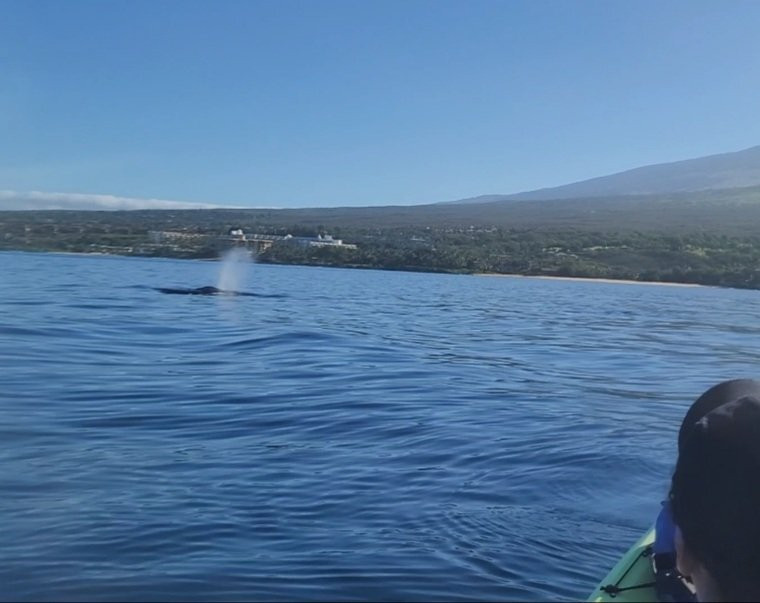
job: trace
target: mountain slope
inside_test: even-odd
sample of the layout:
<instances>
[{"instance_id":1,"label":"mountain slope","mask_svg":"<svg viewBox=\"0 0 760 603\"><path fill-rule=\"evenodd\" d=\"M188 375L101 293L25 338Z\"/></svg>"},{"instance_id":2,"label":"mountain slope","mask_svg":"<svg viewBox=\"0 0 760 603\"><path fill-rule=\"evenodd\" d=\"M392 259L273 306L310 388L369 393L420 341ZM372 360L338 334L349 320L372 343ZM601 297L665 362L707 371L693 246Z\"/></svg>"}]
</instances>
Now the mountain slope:
<instances>
[{"instance_id":1,"label":"mountain slope","mask_svg":"<svg viewBox=\"0 0 760 603\"><path fill-rule=\"evenodd\" d=\"M546 200L610 196L660 194L736 188L760 185L760 145L740 151L713 155L698 158L641 167L609 175L559 186L507 195L485 195L453 202L458 203L470 203L495 202L509 200Z\"/></svg>"}]
</instances>

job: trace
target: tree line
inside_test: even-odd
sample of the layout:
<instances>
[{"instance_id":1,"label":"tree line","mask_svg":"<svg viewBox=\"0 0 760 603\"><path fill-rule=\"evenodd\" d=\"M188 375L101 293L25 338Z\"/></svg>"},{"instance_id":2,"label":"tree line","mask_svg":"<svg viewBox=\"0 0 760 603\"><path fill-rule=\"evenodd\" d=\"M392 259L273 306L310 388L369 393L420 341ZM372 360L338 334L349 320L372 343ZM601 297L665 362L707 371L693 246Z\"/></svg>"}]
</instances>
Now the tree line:
<instances>
[{"instance_id":1,"label":"tree line","mask_svg":"<svg viewBox=\"0 0 760 603\"><path fill-rule=\"evenodd\" d=\"M427 225L390 226L381 224L357 225L350 221L295 221L293 212L269 212L266 219L259 213L194 210L190 211L90 212L0 212L0 249L115 253L129 255L193 258L216 258L221 250L218 236L233 228L244 228L245 232L310 236L328 233L358 246L355 250L339 247L311 247L283 242L259 253L258 261L270 263L464 273L493 273L642 280L753 288L760 288L760 236L744 231L701 227L674 231L576 227L512 227L501 224L455 224L431 222ZM155 229L173 230L201 236L173 244L153 244L148 232Z\"/></svg>"}]
</instances>

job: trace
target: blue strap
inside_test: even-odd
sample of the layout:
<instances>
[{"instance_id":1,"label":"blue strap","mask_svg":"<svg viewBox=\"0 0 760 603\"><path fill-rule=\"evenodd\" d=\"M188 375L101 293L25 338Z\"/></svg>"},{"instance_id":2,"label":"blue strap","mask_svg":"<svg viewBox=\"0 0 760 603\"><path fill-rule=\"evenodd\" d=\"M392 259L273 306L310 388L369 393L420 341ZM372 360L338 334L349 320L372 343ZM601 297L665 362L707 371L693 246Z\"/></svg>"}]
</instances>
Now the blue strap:
<instances>
[{"instance_id":1,"label":"blue strap","mask_svg":"<svg viewBox=\"0 0 760 603\"><path fill-rule=\"evenodd\" d=\"M662 503L662 508L657 518L655 525L655 538L653 547L655 555L659 555L668 554L675 555L675 525L673 519L669 500Z\"/></svg>"},{"instance_id":2,"label":"blue strap","mask_svg":"<svg viewBox=\"0 0 760 603\"><path fill-rule=\"evenodd\" d=\"M655 574L656 578L655 589L659 602L696 602L695 596L687 586L677 568L676 562L675 535L676 526L673 520L671 507L669 501L665 501L655 523L655 539L653 545Z\"/></svg>"}]
</instances>

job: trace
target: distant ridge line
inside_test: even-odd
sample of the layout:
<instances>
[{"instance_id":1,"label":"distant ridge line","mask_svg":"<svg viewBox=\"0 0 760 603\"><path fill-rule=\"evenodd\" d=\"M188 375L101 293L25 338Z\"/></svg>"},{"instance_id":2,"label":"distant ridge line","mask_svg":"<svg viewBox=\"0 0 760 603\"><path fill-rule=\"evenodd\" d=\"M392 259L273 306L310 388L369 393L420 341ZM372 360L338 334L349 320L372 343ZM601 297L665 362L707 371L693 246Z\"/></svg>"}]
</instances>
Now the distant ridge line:
<instances>
[{"instance_id":1,"label":"distant ridge line","mask_svg":"<svg viewBox=\"0 0 760 603\"><path fill-rule=\"evenodd\" d=\"M455 204L474 203L490 203L504 201L530 201L615 196L646 195L730 189L760 185L760 146L754 146L743 150L639 167L608 175L557 186L510 194L489 194L447 202Z\"/></svg>"}]
</instances>

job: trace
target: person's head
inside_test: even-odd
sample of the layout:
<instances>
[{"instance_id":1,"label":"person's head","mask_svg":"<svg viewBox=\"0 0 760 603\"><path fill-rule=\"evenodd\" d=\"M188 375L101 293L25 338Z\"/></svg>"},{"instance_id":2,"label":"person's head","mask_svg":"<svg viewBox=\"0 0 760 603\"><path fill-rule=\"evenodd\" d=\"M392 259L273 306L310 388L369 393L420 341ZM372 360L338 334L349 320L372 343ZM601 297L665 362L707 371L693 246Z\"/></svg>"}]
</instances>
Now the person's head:
<instances>
[{"instance_id":1,"label":"person's head","mask_svg":"<svg viewBox=\"0 0 760 603\"><path fill-rule=\"evenodd\" d=\"M670 499L674 521L677 526L676 546L679 570L693 579L699 600L760 601L760 382L743 380L740 387L721 384L705 393L701 399L713 392L707 399L716 402L715 391L718 387L726 395L721 403L703 403L710 407L702 417L695 413L696 421L683 425L679 437L679 455L671 486Z\"/></svg>"}]
</instances>

